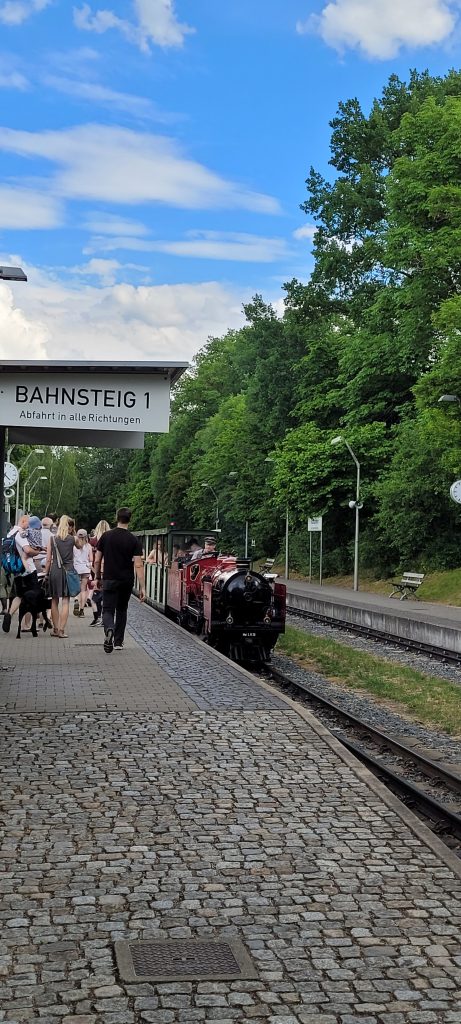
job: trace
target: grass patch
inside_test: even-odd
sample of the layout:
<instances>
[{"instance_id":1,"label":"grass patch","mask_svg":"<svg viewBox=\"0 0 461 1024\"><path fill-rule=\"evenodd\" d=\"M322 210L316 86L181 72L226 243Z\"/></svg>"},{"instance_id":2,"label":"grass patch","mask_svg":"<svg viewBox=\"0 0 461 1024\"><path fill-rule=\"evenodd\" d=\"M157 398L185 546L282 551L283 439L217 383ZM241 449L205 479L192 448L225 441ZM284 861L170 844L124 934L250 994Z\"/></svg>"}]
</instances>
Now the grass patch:
<instances>
[{"instance_id":1,"label":"grass patch","mask_svg":"<svg viewBox=\"0 0 461 1024\"><path fill-rule=\"evenodd\" d=\"M336 683L348 688L373 694L384 701L397 703L401 711L425 725L434 726L455 737L461 736L461 688L449 682L342 645L336 641L323 637L312 636L292 627L287 627L286 633L279 638L276 650L291 657L301 666L317 671Z\"/></svg>"}]
</instances>

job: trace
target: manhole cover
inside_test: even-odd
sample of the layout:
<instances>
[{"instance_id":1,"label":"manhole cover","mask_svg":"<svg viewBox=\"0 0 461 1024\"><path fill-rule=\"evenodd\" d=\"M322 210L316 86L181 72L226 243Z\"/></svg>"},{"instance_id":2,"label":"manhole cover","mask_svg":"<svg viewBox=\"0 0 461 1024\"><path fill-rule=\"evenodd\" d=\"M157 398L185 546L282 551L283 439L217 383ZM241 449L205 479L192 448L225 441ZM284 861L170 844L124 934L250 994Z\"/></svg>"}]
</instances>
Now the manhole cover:
<instances>
[{"instance_id":1,"label":"manhole cover","mask_svg":"<svg viewBox=\"0 0 461 1024\"><path fill-rule=\"evenodd\" d=\"M217 980L247 979L257 977L257 973L242 943L235 940L228 942L216 940L168 940L131 942L123 941L114 943L118 969L122 980L129 982L162 982L172 980L178 981L195 979L200 980Z\"/></svg>"}]
</instances>

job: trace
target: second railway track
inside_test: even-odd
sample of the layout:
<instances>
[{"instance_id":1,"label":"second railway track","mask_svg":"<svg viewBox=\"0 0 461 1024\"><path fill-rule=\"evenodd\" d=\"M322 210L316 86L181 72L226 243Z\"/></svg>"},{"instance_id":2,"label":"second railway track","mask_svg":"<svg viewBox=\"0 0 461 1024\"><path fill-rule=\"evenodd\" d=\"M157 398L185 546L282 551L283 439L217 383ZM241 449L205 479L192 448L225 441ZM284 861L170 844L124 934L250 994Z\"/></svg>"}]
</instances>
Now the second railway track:
<instances>
[{"instance_id":1,"label":"second railway track","mask_svg":"<svg viewBox=\"0 0 461 1024\"><path fill-rule=\"evenodd\" d=\"M289 594L288 596L287 611L291 616L316 622L360 636L390 644L404 650L426 655L436 660L456 666L461 668L461 653L408 637L403 637L391 632L380 630L370 626L352 622L348 620L289 606Z\"/></svg>"},{"instance_id":2,"label":"second railway track","mask_svg":"<svg viewBox=\"0 0 461 1024\"><path fill-rule=\"evenodd\" d=\"M268 673L269 679L284 690L291 690L294 696L312 709L316 715L339 740L398 796L428 824L448 846L461 856L461 775L429 758L423 753L410 747L325 698L304 684L270 666Z\"/></svg>"}]
</instances>

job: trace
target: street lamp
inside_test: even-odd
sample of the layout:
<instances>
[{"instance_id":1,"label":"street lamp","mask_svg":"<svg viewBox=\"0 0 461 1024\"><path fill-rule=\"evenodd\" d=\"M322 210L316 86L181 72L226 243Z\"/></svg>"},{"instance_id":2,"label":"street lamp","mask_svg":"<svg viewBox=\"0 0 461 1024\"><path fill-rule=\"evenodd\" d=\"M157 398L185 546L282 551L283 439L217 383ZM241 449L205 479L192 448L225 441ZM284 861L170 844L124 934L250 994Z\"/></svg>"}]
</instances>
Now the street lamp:
<instances>
[{"instance_id":1,"label":"street lamp","mask_svg":"<svg viewBox=\"0 0 461 1024\"><path fill-rule=\"evenodd\" d=\"M26 479L24 483L23 492L23 506L25 512L26 510L26 490L27 486L37 472L43 471L47 468L43 465L35 467ZM29 493L30 495L30 488Z\"/></svg>"},{"instance_id":2,"label":"street lamp","mask_svg":"<svg viewBox=\"0 0 461 1024\"><path fill-rule=\"evenodd\" d=\"M0 281L27 282L27 276L21 268L17 267L0 266Z\"/></svg>"},{"instance_id":3,"label":"street lamp","mask_svg":"<svg viewBox=\"0 0 461 1024\"><path fill-rule=\"evenodd\" d=\"M29 453L24 460L18 470L18 476L16 484L16 515L15 513L16 524L18 523L19 517L20 486L20 476L23 471L26 464L29 460L34 454L44 454L44 449L40 448L36 448L29 452Z\"/></svg>"},{"instance_id":4,"label":"street lamp","mask_svg":"<svg viewBox=\"0 0 461 1024\"><path fill-rule=\"evenodd\" d=\"M217 532L219 529L219 500L217 495L213 487L208 483L202 483L201 486L204 489L210 489L215 499L216 504L215 521L215 528Z\"/></svg>"},{"instance_id":5,"label":"street lamp","mask_svg":"<svg viewBox=\"0 0 461 1024\"><path fill-rule=\"evenodd\" d=\"M332 445L344 444L347 448L356 466L357 471L356 490L356 497L355 501L349 501L349 507L355 510L355 539L354 562L354 591L358 591L359 587L359 519L360 509L364 506L360 501L360 463L348 442L341 436L337 436L330 441Z\"/></svg>"},{"instance_id":6,"label":"street lamp","mask_svg":"<svg viewBox=\"0 0 461 1024\"><path fill-rule=\"evenodd\" d=\"M4 493L5 487L4 471L6 439L6 428L4 424L0 428L0 462L2 477L2 484L0 496L0 540L6 533L6 526L5 501ZM27 281L27 277L22 269L17 267L0 266L0 281L19 281L23 282Z\"/></svg>"},{"instance_id":7,"label":"street lamp","mask_svg":"<svg viewBox=\"0 0 461 1024\"><path fill-rule=\"evenodd\" d=\"M47 475L42 475L32 484L28 494L28 508L30 511L31 505L31 497L32 493L35 489L39 482L48 479Z\"/></svg>"},{"instance_id":8,"label":"street lamp","mask_svg":"<svg viewBox=\"0 0 461 1024\"><path fill-rule=\"evenodd\" d=\"M285 520L285 577L288 581L289 577L289 510L288 503L286 507ZM268 464L274 464L275 460L270 457L266 457L264 461Z\"/></svg>"},{"instance_id":9,"label":"street lamp","mask_svg":"<svg viewBox=\"0 0 461 1024\"><path fill-rule=\"evenodd\" d=\"M461 404L461 400L458 395L450 394L443 394L438 400L439 403L452 403L450 404L456 403Z\"/></svg>"}]
</instances>

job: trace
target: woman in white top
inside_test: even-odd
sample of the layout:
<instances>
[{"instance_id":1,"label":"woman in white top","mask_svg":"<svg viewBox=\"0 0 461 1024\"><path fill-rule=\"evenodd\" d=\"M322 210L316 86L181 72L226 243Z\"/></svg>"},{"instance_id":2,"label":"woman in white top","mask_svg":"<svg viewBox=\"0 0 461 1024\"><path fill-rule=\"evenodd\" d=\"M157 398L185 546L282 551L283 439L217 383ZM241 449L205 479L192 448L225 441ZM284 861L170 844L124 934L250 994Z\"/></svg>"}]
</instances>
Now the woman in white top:
<instances>
[{"instance_id":1,"label":"woman in white top","mask_svg":"<svg viewBox=\"0 0 461 1024\"><path fill-rule=\"evenodd\" d=\"M77 531L76 543L73 550L73 556L74 568L80 578L80 593L78 599L78 616L83 618L88 595L87 586L91 571L92 566L93 554L91 546L88 540L88 535L85 530L81 529Z\"/></svg>"}]
</instances>

